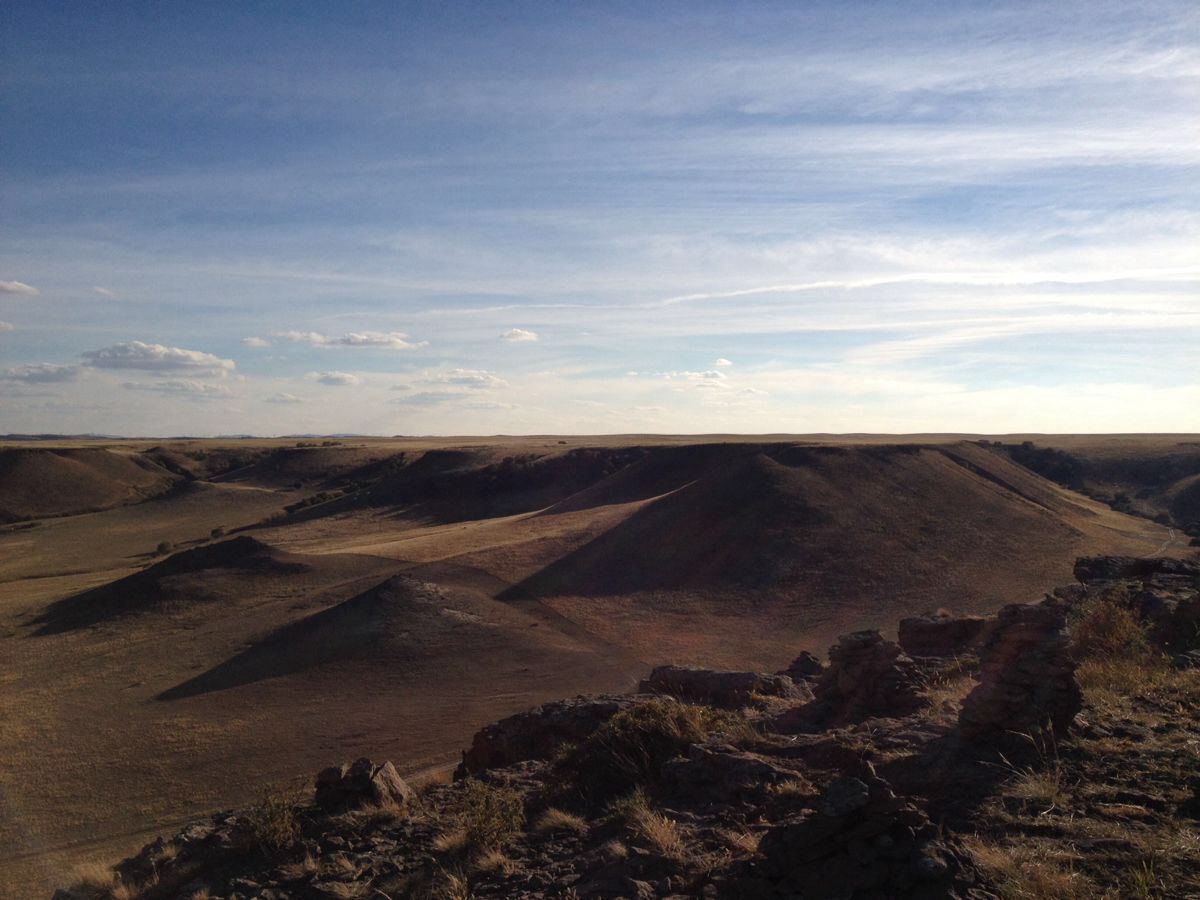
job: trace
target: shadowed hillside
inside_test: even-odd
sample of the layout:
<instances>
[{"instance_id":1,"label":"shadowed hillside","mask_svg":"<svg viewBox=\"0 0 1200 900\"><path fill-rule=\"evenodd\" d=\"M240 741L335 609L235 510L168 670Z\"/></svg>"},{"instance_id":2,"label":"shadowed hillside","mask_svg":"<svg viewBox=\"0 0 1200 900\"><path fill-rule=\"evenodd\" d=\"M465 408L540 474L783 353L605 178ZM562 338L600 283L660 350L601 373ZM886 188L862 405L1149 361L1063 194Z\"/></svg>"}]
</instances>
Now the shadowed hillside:
<instances>
[{"instance_id":1,"label":"shadowed hillside","mask_svg":"<svg viewBox=\"0 0 1200 900\"><path fill-rule=\"evenodd\" d=\"M454 666L453 660L468 660L481 653L494 657L498 652L534 655L540 652L540 642L525 629L502 628L500 623L454 607L436 585L401 576L392 578L347 601L283 627L255 642L250 648L205 673L159 695L159 700L172 700L251 683L323 666L372 661L398 671L424 660Z\"/></svg>"},{"instance_id":2,"label":"shadowed hillside","mask_svg":"<svg viewBox=\"0 0 1200 900\"><path fill-rule=\"evenodd\" d=\"M52 604L33 622L41 626L36 633L46 635L88 626L133 614L222 600L254 589L258 581L305 573L310 569L299 557L281 552L251 537L243 537L179 552L141 571L103 586L68 597Z\"/></svg>"},{"instance_id":3,"label":"shadowed hillside","mask_svg":"<svg viewBox=\"0 0 1200 900\"><path fill-rule=\"evenodd\" d=\"M180 480L177 475L139 454L120 453L99 448L51 449L21 448L0 448L0 523L47 516L69 515L133 503L164 494Z\"/></svg>"}]
</instances>

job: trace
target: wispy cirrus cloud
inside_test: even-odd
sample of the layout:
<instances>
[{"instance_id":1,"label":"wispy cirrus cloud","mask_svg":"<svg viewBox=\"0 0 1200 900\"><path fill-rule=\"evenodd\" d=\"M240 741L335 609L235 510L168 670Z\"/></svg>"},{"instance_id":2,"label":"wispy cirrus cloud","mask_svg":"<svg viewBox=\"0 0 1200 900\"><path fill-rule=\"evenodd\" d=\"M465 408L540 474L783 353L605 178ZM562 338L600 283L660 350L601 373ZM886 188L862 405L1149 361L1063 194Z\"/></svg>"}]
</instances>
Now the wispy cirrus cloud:
<instances>
[{"instance_id":1,"label":"wispy cirrus cloud","mask_svg":"<svg viewBox=\"0 0 1200 900\"><path fill-rule=\"evenodd\" d=\"M278 392L265 398L264 402L274 404L291 405L299 404L304 402L299 396L286 392Z\"/></svg>"},{"instance_id":2,"label":"wispy cirrus cloud","mask_svg":"<svg viewBox=\"0 0 1200 900\"><path fill-rule=\"evenodd\" d=\"M150 392L168 396L177 396L191 399L208 400L224 399L234 396L233 391L225 385L208 383L190 380L172 380L149 383L137 382L123 382L121 387L128 390Z\"/></svg>"},{"instance_id":3,"label":"wispy cirrus cloud","mask_svg":"<svg viewBox=\"0 0 1200 900\"><path fill-rule=\"evenodd\" d=\"M14 280L12 281L0 281L0 294L9 294L31 296L35 296L40 293L38 289L29 284Z\"/></svg>"},{"instance_id":4,"label":"wispy cirrus cloud","mask_svg":"<svg viewBox=\"0 0 1200 900\"><path fill-rule=\"evenodd\" d=\"M263 348L271 346L269 341L260 337L251 336L243 338L240 342L242 346L250 348Z\"/></svg>"}]
</instances>

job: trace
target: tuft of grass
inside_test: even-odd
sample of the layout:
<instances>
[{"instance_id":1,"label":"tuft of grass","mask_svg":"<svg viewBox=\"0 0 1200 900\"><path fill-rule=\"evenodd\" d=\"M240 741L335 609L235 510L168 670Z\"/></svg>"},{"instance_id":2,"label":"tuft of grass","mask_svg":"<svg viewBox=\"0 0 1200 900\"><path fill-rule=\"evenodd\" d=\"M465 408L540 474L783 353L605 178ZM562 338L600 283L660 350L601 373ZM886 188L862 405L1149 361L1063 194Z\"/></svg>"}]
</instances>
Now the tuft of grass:
<instances>
[{"instance_id":1,"label":"tuft of grass","mask_svg":"<svg viewBox=\"0 0 1200 900\"><path fill-rule=\"evenodd\" d=\"M465 782L458 799L458 805L455 815L455 827L438 836L434 843L437 849L453 855L498 848L520 831L525 822L524 799L518 790L473 779Z\"/></svg>"},{"instance_id":2,"label":"tuft of grass","mask_svg":"<svg viewBox=\"0 0 1200 900\"><path fill-rule=\"evenodd\" d=\"M1001 792L1004 796L1020 800L1037 808L1037 815L1041 816L1066 806L1069 800L1066 773L1058 752L1057 743L1052 730L1048 728L1039 733L1018 735L1029 743L1034 752L1035 762L1025 766L1016 766L1002 754L1000 768L1012 776Z\"/></svg>"},{"instance_id":3,"label":"tuft of grass","mask_svg":"<svg viewBox=\"0 0 1200 900\"><path fill-rule=\"evenodd\" d=\"M686 860L686 843L679 823L651 809L645 809L637 812L629 823L629 827L635 839L646 845L661 857L678 862Z\"/></svg>"},{"instance_id":4,"label":"tuft of grass","mask_svg":"<svg viewBox=\"0 0 1200 900\"><path fill-rule=\"evenodd\" d=\"M1136 656L1122 657L1095 657L1083 660L1076 671L1076 677L1086 697L1095 704L1110 704L1135 695L1158 688L1168 681L1172 672L1169 661L1162 654L1144 653Z\"/></svg>"},{"instance_id":5,"label":"tuft of grass","mask_svg":"<svg viewBox=\"0 0 1200 900\"><path fill-rule=\"evenodd\" d=\"M587 834L589 827L587 821L580 816L552 807L545 810L538 819L534 826L534 830L540 833L568 832L582 835Z\"/></svg>"},{"instance_id":6,"label":"tuft of grass","mask_svg":"<svg viewBox=\"0 0 1200 900\"><path fill-rule=\"evenodd\" d=\"M251 841L262 851L269 854L281 853L293 847L300 838L300 826L297 809L300 804L300 793L296 787L265 787L260 793L256 802L250 809L247 816Z\"/></svg>"},{"instance_id":7,"label":"tuft of grass","mask_svg":"<svg viewBox=\"0 0 1200 900\"><path fill-rule=\"evenodd\" d=\"M500 850L493 848L483 852L476 857L473 862L473 867L476 872L483 873L500 873L506 875L510 874L515 868L513 861Z\"/></svg>"},{"instance_id":8,"label":"tuft of grass","mask_svg":"<svg viewBox=\"0 0 1200 900\"><path fill-rule=\"evenodd\" d=\"M1078 660L1142 656L1148 652L1149 642L1145 628L1134 613L1129 608L1111 600L1100 598L1085 604L1074 614L1070 629L1073 652Z\"/></svg>"},{"instance_id":9,"label":"tuft of grass","mask_svg":"<svg viewBox=\"0 0 1200 900\"><path fill-rule=\"evenodd\" d=\"M816 796L820 793L813 785L803 778L794 777L767 786L767 795L784 799L799 799Z\"/></svg>"},{"instance_id":10,"label":"tuft of grass","mask_svg":"<svg viewBox=\"0 0 1200 900\"><path fill-rule=\"evenodd\" d=\"M976 837L964 839L964 843L979 866L990 878L1003 900L1043 900L1048 897L1057 900L1091 900L1100 895L1097 886L1086 876L1074 870L1070 863L1043 851L1027 846L1005 846Z\"/></svg>"}]
</instances>

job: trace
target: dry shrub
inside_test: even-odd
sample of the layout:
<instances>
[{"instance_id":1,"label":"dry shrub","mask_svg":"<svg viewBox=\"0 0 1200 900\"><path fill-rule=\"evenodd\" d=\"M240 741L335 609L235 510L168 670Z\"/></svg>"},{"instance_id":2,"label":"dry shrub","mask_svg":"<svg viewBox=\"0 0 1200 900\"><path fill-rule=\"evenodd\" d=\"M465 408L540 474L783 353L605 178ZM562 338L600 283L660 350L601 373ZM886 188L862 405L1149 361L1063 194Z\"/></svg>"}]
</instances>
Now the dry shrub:
<instances>
[{"instance_id":1,"label":"dry shrub","mask_svg":"<svg viewBox=\"0 0 1200 900\"><path fill-rule=\"evenodd\" d=\"M522 829L525 820L523 795L515 789L473 779L464 783L458 799L458 805L455 815L456 828L438 837L438 849L453 853L485 850L498 847Z\"/></svg>"},{"instance_id":2,"label":"dry shrub","mask_svg":"<svg viewBox=\"0 0 1200 900\"><path fill-rule=\"evenodd\" d=\"M620 711L594 732L581 744L564 754L558 763L558 776L576 787L587 800L602 803L634 786L656 784L663 763L682 754L690 745L702 742L715 733L725 734L736 740L743 740L756 735L747 721L738 715L704 706L686 704L672 698L661 697Z\"/></svg>"},{"instance_id":3,"label":"dry shrub","mask_svg":"<svg viewBox=\"0 0 1200 900\"><path fill-rule=\"evenodd\" d=\"M268 787L261 791L255 804L249 809L247 817L251 842L265 853L271 854L283 852L294 846L300 838L300 827L297 809L300 804L300 791L294 787Z\"/></svg>"},{"instance_id":4,"label":"dry shrub","mask_svg":"<svg viewBox=\"0 0 1200 900\"><path fill-rule=\"evenodd\" d=\"M1147 653L1149 645L1145 629L1137 617L1129 608L1101 598L1084 605L1076 616L1071 626L1072 649L1077 659L1084 660L1088 659L1139 656Z\"/></svg>"},{"instance_id":5,"label":"dry shrub","mask_svg":"<svg viewBox=\"0 0 1200 900\"><path fill-rule=\"evenodd\" d=\"M1058 900L1092 900L1099 895L1096 885L1084 875L1073 870L1069 861L1064 861L1036 848L1027 846L1006 846L976 838L968 838L964 842L979 866L989 877L1003 900L1044 900L1049 897Z\"/></svg>"}]
</instances>

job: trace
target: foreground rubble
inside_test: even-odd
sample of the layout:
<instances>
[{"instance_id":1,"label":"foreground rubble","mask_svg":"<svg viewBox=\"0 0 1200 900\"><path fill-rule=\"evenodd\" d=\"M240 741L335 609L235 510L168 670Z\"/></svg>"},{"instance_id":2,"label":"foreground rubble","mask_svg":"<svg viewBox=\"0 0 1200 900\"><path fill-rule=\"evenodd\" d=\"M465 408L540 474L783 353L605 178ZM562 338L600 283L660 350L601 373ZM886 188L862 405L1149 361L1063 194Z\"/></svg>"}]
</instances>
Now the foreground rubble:
<instances>
[{"instance_id":1,"label":"foreground rubble","mask_svg":"<svg viewBox=\"0 0 1200 900\"><path fill-rule=\"evenodd\" d=\"M1200 721L1200 670L1189 667L1185 627L1200 596L1200 566L1187 562L1102 558L1079 561L1078 581L1036 605L1009 605L989 619L938 614L907 621L898 645L871 631L844 636L830 651L828 666L806 651L780 675L660 667L641 683L638 694L571 699L543 705L480 730L450 784L407 785L391 764L360 760L321 771L311 796L268 795L252 809L218 815L151 844L116 868L113 879L62 889L55 897L230 898L639 898L923 898L1200 896Z\"/></svg>"}]
</instances>

